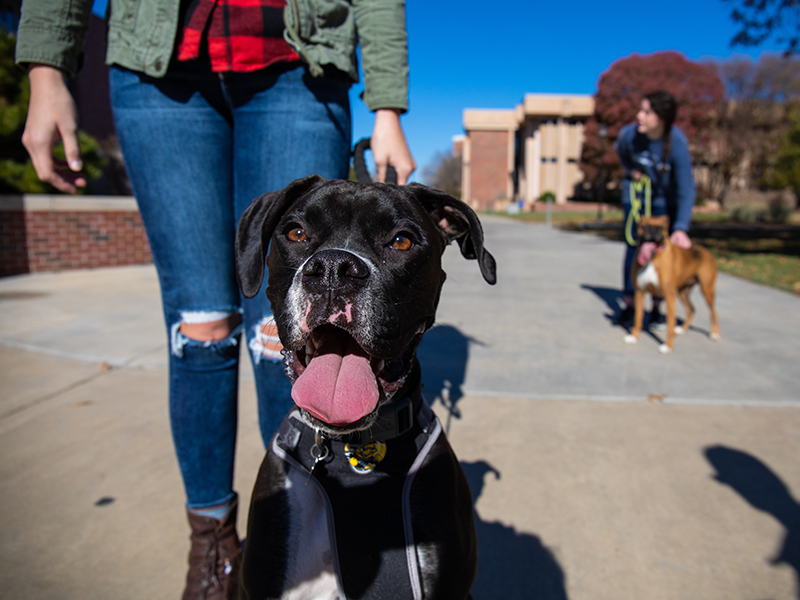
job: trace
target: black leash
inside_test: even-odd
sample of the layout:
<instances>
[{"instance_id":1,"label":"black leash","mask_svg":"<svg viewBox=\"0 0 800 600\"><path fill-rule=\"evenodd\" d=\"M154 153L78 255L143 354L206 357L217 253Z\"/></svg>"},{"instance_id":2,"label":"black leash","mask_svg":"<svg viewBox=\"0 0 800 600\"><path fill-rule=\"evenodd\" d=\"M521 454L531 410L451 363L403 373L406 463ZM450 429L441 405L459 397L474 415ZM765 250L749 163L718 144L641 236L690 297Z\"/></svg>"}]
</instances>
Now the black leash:
<instances>
[{"instance_id":1,"label":"black leash","mask_svg":"<svg viewBox=\"0 0 800 600\"><path fill-rule=\"evenodd\" d=\"M367 168L365 160L365 151L371 148L371 138L362 138L356 144L353 152L354 160L354 168L357 178L360 183L372 183L372 179ZM395 168L391 164L387 166L386 179L386 183L395 184L396 186L398 180Z\"/></svg>"}]
</instances>

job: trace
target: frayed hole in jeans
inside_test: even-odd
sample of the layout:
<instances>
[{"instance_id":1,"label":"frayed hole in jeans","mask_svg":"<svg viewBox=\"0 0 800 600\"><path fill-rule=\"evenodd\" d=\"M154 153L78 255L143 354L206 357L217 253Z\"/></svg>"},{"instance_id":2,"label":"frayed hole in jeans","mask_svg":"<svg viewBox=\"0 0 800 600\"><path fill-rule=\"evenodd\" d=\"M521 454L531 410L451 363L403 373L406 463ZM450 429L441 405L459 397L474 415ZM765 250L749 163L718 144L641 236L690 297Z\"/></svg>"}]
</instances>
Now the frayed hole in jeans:
<instances>
[{"instance_id":1,"label":"frayed hole in jeans","mask_svg":"<svg viewBox=\"0 0 800 600\"><path fill-rule=\"evenodd\" d=\"M283 348L279 338L276 324L273 316L269 315L260 321L254 328L254 334L249 343L249 347L253 355L253 360L257 364L264 358L277 361L282 360L282 356L281 351Z\"/></svg>"},{"instance_id":2,"label":"frayed hole in jeans","mask_svg":"<svg viewBox=\"0 0 800 600\"><path fill-rule=\"evenodd\" d=\"M238 337L242 329L240 312L232 311L209 310L209 311L180 311L181 320L173 324L170 329L170 348L173 355L180 358L184 356L184 348L190 344L205 347L210 347L216 345L224 345L229 346L238 344ZM206 340L187 336L182 332L181 327L186 324L191 325L199 325L218 322L226 335L221 335L217 332L211 335L211 339Z\"/></svg>"}]
</instances>

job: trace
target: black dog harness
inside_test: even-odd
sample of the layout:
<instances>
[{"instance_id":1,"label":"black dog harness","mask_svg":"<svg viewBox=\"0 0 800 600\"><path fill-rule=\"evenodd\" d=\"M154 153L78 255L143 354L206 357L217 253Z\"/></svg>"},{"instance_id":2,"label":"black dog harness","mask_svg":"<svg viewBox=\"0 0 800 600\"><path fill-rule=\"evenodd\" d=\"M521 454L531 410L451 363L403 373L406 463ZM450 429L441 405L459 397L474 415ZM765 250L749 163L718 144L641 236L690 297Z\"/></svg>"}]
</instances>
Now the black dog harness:
<instances>
[{"instance_id":1,"label":"black dog harness","mask_svg":"<svg viewBox=\"0 0 800 600\"><path fill-rule=\"evenodd\" d=\"M414 478L441 432L441 425L418 389L414 395L401 401L393 401L381 409L375 425L370 429L343 436L329 436L313 429L302 419L298 410L293 410L284 420L273 442L272 449L278 457L308 476L307 485L316 485L325 498L334 568L342 600L400 598L422 599L419 561L413 536L409 500ZM342 565L338 556L348 556L347 565Z\"/></svg>"}]
</instances>

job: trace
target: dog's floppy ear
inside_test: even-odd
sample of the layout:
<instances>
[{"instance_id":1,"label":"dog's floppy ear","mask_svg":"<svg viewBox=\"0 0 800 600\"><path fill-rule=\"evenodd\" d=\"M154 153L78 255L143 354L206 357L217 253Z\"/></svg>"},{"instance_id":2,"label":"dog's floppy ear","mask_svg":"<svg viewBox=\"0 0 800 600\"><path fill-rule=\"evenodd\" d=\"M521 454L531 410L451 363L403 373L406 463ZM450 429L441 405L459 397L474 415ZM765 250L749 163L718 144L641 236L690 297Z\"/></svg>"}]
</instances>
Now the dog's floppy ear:
<instances>
[{"instance_id":1,"label":"dog's floppy ear","mask_svg":"<svg viewBox=\"0 0 800 600\"><path fill-rule=\"evenodd\" d=\"M264 276L265 258L273 231L288 207L299 197L326 182L325 178L315 175L302 179L296 180L282 190L264 194L253 200L240 219L236 236L236 267L239 284L245 297L252 298L259 292Z\"/></svg>"},{"instance_id":2,"label":"dog's floppy ear","mask_svg":"<svg viewBox=\"0 0 800 600\"><path fill-rule=\"evenodd\" d=\"M496 263L494 258L483 246L484 237L482 227L476 214L467 204L448 194L420 184L413 183L406 186L425 209L433 221L442 233L448 243L455 240L459 245L462 255L468 259L477 259L483 277L490 284L496 284Z\"/></svg>"}]
</instances>

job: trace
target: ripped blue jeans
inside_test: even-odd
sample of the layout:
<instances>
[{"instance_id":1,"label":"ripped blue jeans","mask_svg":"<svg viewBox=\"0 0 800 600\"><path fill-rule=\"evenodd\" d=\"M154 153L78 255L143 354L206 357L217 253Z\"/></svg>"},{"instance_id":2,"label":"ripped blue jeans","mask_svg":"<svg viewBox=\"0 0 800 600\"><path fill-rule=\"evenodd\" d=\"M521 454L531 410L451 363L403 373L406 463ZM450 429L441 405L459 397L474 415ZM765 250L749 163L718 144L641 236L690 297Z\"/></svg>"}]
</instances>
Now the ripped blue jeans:
<instances>
[{"instance_id":1,"label":"ripped blue jeans","mask_svg":"<svg viewBox=\"0 0 800 600\"><path fill-rule=\"evenodd\" d=\"M252 301L241 297L235 272L234 240L237 221L253 199L263 193L281 189L293 180L315 173L330 178L347 177L351 138L348 81L334 77L312 78L302 66L274 67L253 73L216 75L207 68L174 64L162 80L114 67L110 75L113 114L130 181L142 215L160 281L164 313L170 342L169 371L169 400L172 435L190 509L209 507L231 500L236 436L240 346L243 332L255 374L260 428L265 446L291 406L290 386L279 357L265 349L261 324L271 319L271 310L263 289ZM240 314L243 322L227 339L214 342L195 341L181 334L180 323L207 323Z\"/></svg>"}]
</instances>

